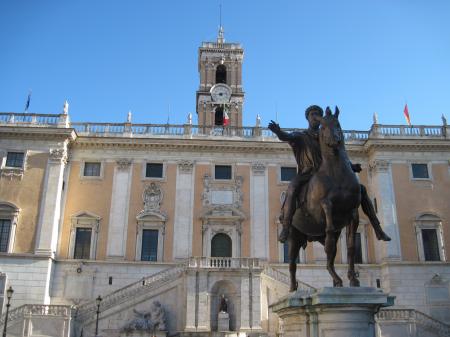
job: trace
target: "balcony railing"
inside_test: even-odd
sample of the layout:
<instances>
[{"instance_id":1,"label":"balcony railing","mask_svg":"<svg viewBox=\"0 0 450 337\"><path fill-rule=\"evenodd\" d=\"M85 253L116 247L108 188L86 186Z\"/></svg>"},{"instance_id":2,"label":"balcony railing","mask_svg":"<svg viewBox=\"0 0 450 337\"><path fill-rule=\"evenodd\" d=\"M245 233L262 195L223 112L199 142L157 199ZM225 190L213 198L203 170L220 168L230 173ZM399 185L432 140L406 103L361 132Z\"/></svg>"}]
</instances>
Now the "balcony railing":
<instances>
[{"instance_id":1,"label":"balcony railing","mask_svg":"<svg viewBox=\"0 0 450 337\"><path fill-rule=\"evenodd\" d=\"M230 269L234 269L238 268L245 269L257 269L261 268L259 259L255 258L242 258L220 257L193 257L189 259L188 266L189 268L193 268Z\"/></svg>"},{"instance_id":2,"label":"balcony railing","mask_svg":"<svg viewBox=\"0 0 450 337\"><path fill-rule=\"evenodd\" d=\"M150 138L217 139L224 138L240 140L265 141L278 141L278 137L267 128L258 126L250 127L218 126L203 126L187 124L178 125L168 124L143 124L121 123L87 123L78 122L70 123L67 115L61 114L4 113L0 113L0 126L43 127L73 128L79 136L100 137L125 137ZM346 142L363 143L369 139L387 138L394 139L443 139L450 138L450 127L446 125L440 126L424 126L389 125L373 124L370 131L347 130L343 131ZM302 129L290 128L284 128L285 132L302 131Z\"/></svg>"}]
</instances>

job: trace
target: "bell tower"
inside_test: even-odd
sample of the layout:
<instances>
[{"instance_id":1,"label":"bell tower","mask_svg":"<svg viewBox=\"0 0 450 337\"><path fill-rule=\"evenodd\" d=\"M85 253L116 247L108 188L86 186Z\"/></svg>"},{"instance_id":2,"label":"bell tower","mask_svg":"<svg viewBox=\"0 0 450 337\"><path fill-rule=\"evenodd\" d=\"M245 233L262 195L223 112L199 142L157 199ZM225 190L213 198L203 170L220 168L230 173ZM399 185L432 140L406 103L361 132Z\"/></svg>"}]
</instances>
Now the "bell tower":
<instances>
[{"instance_id":1,"label":"bell tower","mask_svg":"<svg viewBox=\"0 0 450 337\"><path fill-rule=\"evenodd\" d=\"M198 125L206 127L223 126L242 126L242 114L244 98L244 93L242 89L242 74L243 50L240 44L236 43L225 43L223 26L220 26L216 42L203 42L199 49L198 62L198 69L200 76L200 84L196 94L196 109L198 117Z\"/></svg>"}]
</instances>

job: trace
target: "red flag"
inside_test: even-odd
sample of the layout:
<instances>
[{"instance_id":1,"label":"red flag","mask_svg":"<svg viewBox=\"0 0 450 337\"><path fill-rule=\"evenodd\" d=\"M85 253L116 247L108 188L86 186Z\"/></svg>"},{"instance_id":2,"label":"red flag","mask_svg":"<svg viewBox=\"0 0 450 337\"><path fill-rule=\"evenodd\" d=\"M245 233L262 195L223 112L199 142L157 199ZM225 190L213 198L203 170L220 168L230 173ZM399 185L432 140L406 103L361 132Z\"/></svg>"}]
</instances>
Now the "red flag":
<instances>
[{"instance_id":1,"label":"red flag","mask_svg":"<svg viewBox=\"0 0 450 337\"><path fill-rule=\"evenodd\" d=\"M225 109L224 108L223 119L223 125L226 126L229 124L229 117Z\"/></svg>"},{"instance_id":2,"label":"red flag","mask_svg":"<svg viewBox=\"0 0 450 337\"><path fill-rule=\"evenodd\" d=\"M409 117L408 107L406 103L404 109L404 114L406 121L409 126L411 126L410 115Z\"/></svg>"}]
</instances>

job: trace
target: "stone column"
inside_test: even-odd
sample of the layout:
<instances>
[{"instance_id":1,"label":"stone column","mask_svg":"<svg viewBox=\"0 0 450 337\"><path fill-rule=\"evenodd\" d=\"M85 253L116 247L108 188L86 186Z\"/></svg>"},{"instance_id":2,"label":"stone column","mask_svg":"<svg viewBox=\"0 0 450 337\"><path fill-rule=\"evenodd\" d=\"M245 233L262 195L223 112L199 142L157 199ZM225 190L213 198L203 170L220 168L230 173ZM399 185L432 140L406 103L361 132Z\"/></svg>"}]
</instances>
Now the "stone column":
<instances>
[{"instance_id":1,"label":"stone column","mask_svg":"<svg viewBox=\"0 0 450 337\"><path fill-rule=\"evenodd\" d=\"M251 241L251 257L259 258L263 260L269 260L269 236L268 193L268 177L266 167L263 163L253 163L250 178L250 217L251 225L250 223Z\"/></svg>"},{"instance_id":2,"label":"stone column","mask_svg":"<svg viewBox=\"0 0 450 337\"><path fill-rule=\"evenodd\" d=\"M183 160L178 163L176 182L175 215L174 223L173 254L173 259L181 259L188 258L192 255L193 235L193 219L194 197L195 188L194 185L194 161Z\"/></svg>"},{"instance_id":3,"label":"stone column","mask_svg":"<svg viewBox=\"0 0 450 337\"><path fill-rule=\"evenodd\" d=\"M371 177L371 184L373 193L376 197L378 206L378 212L377 214L384 231L390 236L392 240L388 242L382 241L377 241L377 262L384 260L398 261L401 260L401 248L400 243L399 228L396 211L396 204L390 163L388 161L376 159L370 162L369 166Z\"/></svg>"},{"instance_id":4,"label":"stone column","mask_svg":"<svg viewBox=\"0 0 450 337\"><path fill-rule=\"evenodd\" d=\"M197 271L193 273L188 273L186 277L187 281L186 282L186 292L187 300L186 307L184 311L186 314L186 322L185 331L195 331L196 329L198 308L197 309L198 303L198 280L199 274Z\"/></svg>"},{"instance_id":5,"label":"stone column","mask_svg":"<svg viewBox=\"0 0 450 337\"><path fill-rule=\"evenodd\" d=\"M107 259L117 259L122 260L125 256L128 224L129 206L131 183L132 179L131 160L125 159L121 159L116 162L117 164L114 171L111 202L108 231L107 250Z\"/></svg>"},{"instance_id":6,"label":"stone column","mask_svg":"<svg viewBox=\"0 0 450 337\"><path fill-rule=\"evenodd\" d=\"M197 323L197 331L210 331L211 326L210 321L211 316L210 314L211 306L209 294L208 289L208 272L199 273L198 282L198 304L197 316L198 314Z\"/></svg>"},{"instance_id":7,"label":"stone column","mask_svg":"<svg viewBox=\"0 0 450 337\"><path fill-rule=\"evenodd\" d=\"M49 156L44 183L44 187L41 199L40 212L36 236L35 254L53 256L57 250L58 228L60 213L63 178L65 165L67 161L67 154L66 145L62 148L54 149L50 149Z\"/></svg>"}]
</instances>

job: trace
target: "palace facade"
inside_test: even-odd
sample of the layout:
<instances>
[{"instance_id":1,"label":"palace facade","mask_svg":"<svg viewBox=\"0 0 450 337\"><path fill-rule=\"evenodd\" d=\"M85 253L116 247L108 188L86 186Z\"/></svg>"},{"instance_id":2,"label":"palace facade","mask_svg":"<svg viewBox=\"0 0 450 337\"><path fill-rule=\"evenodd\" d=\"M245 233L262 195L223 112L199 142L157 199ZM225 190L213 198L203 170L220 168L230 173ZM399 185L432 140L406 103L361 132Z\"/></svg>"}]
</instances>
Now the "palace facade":
<instances>
[{"instance_id":1,"label":"palace facade","mask_svg":"<svg viewBox=\"0 0 450 337\"><path fill-rule=\"evenodd\" d=\"M125 123L88 123L70 122L68 114L42 114L0 113L0 309L4 309L0 327L5 321L6 288L14 288L8 320L8 336L93 336L96 322L96 297L100 294L99 336L120 336L138 312L147 312L157 300L164 309L168 335L205 335L220 331L218 315L222 294L226 298L229 317L229 334L282 335L282 323L269 309L269 304L288 293L286 247L276 240L281 227L278 219L286 188L297 169L291 149L257 121L252 127L241 126L245 95L242 83L243 48L238 43L225 43L222 30L216 42L203 42L199 49L198 66L200 81L196 96L198 124L194 126L191 115L183 125L133 124L130 117ZM379 326L397 325L432 332L445 330L450 319L450 265L447 260L450 249L450 129L445 122L439 126L402 126L373 124L369 131L345 131L346 146L353 163L363 164L359 179L367 188L385 232L393 239L389 242L377 241L368 221L362 212L357 237L357 269L362 285L380 288L396 297L394 310L381 310L377 317ZM326 257L320 244L310 243L300 255L297 275L303 292L333 284L325 266ZM344 232L338 246L337 269L346 283L346 246Z\"/></svg>"}]
</instances>

